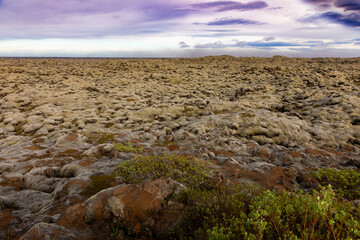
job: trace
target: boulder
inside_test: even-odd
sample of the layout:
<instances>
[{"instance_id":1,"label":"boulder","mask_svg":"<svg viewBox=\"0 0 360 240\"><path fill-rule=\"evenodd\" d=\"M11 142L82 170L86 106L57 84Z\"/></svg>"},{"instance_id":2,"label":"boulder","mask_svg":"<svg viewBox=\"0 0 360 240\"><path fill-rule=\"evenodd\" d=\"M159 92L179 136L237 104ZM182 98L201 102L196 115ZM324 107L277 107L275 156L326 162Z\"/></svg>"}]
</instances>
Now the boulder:
<instances>
[{"instance_id":1,"label":"boulder","mask_svg":"<svg viewBox=\"0 0 360 240\"><path fill-rule=\"evenodd\" d=\"M74 205L67 210L64 215L60 217L58 224L65 227L71 228L75 228L78 232L91 230L97 240L110 235L114 225L131 235L145 236L148 237L160 236L167 233L170 227L180 223L182 218L181 211L174 211L178 213L166 214L165 209L179 210L183 205L177 204L172 201L168 201L171 197L179 194L181 190L187 188L179 183L171 179L158 179L153 181L149 181L131 185L124 184L111 188L102 191L93 196L83 203Z\"/></svg>"},{"instance_id":2,"label":"boulder","mask_svg":"<svg viewBox=\"0 0 360 240\"><path fill-rule=\"evenodd\" d=\"M58 137L53 147L54 148L60 151L64 151L70 149L78 149L89 148L90 146L90 144L86 143L87 138L81 135L79 135L76 133L73 133L64 135Z\"/></svg>"},{"instance_id":3,"label":"boulder","mask_svg":"<svg viewBox=\"0 0 360 240\"><path fill-rule=\"evenodd\" d=\"M121 223L127 230L129 232L137 234L146 235L160 234L164 229L169 227L173 222L169 222L162 226L157 226L157 222L161 217L159 214L163 208L164 201L174 194L179 194L181 190L185 189L185 186L171 179L159 179L153 181L140 183L133 185L126 185L124 184L117 187L108 189L101 192L87 200L85 204L85 214L84 218L87 223L100 223L104 221L104 219L114 218L114 221Z\"/></svg>"}]
</instances>

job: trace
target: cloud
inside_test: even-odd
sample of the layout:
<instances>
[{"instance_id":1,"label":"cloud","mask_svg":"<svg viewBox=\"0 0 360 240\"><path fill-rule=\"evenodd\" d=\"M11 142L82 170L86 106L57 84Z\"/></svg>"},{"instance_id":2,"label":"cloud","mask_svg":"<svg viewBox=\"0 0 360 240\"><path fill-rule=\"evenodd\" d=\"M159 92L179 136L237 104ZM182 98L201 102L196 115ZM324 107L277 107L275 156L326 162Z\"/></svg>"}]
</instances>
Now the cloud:
<instances>
[{"instance_id":1,"label":"cloud","mask_svg":"<svg viewBox=\"0 0 360 240\"><path fill-rule=\"evenodd\" d=\"M357 28L360 27L360 0L303 0L304 2L309 3L322 8L318 9L321 12L319 13L304 19L303 18L304 22L313 22L319 19L325 19L330 21L334 23L340 24L344 26Z\"/></svg>"},{"instance_id":2,"label":"cloud","mask_svg":"<svg viewBox=\"0 0 360 240\"><path fill-rule=\"evenodd\" d=\"M360 14L357 13L345 14L340 13L336 12L325 12L320 15L320 19L321 18L327 19L333 22L337 23L350 27L360 27Z\"/></svg>"},{"instance_id":3,"label":"cloud","mask_svg":"<svg viewBox=\"0 0 360 240\"><path fill-rule=\"evenodd\" d=\"M246 3L243 3L235 1L214 1L216 2L212 2L200 3L192 4L191 6L196 9L200 9L215 8L215 11L220 12L236 10L239 11L245 11L262 9L268 7L267 3L263 1L254 1Z\"/></svg>"},{"instance_id":4,"label":"cloud","mask_svg":"<svg viewBox=\"0 0 360 240\"><path fill-rule=\"evenodd\" d=\"M246 43L247 46L256 47L280 47L297 46L303 46L300 44L295 43L281 42L250 42Z\"/></svg>"},{"instance_id":5,"label":"cloud","mask_svg":"<svg viewBox=\"0 0 360 240\"><path fill-rule=\"evenodd\" d=\"M275 39L275 37L264 37L263 41L267 41L265 42L270 41L276 40Z\"/></svg>"},{"instance_id":6,"label":"cloud","mask_svg":"<svg viewBox=\"0 0 360 240\"><path fill-rule=\"evenodd\" d=\"M223 18L221 19L209 22L205 25L213 26L217 26L232 25L246 25L261 24L261 23L256 21L239 18L235 19L227 18Z\"/></svg>"},{"instance_id":7,"label":"cloud","mask_svg":"<svg viewBox=\"0 0 360 240\"><path fill-rule=\"evenodd\" d=\"M319 6L326 7L333 7L342 9L345 11L360 11L360 1L358 0L302 0L305 2Z\"/></svg>"},{"instance_id":8,"label":"cloud","mask_svg":"<svg viewBox=\"0 0 360 240\"><path fill-rule=\"evenodd\" d=\"M266 41L268 42L260 41L249 42L243 41L238 41L234 43L224 43L221 41L215 41L217 42L209 43L205 43L197 44L193 47L196 48L210 48L208 49L230 48L228 47L237 48L248 47L266 49L276 49L276 47L288 47L305 46L309 46L306 44L295 43L289 42L276 42Z\"/></svg>"},{"instance_id":9,"label":"cloud","mask_svg":"<svg viewBox=\"0 0 360 240\"><path fill-rule=\"evenodd\" d=\"M335 3L336 7L342 8L347 11L356 10L360 10L360 2L357 0L337 0Z\"/></svg>"},{"instance_id":10,"label":"cloud","mask_svg":"<svg viewBox=\"0 0 360 240\"><path fill-rule=\"evenodd\" d=\"M220 41L219 41L212 43L197 44L193 47L196 48L226 48L231 46L232 45L225 44Z\"/></svg>"},{"instance_id":11,"label":"cloud","mask_svg":"<svg viewBox=\"0 0 360 240\"><path fill-rule=\"evenodd\" d=\"M167 0L169 1L157 0L152 1L142 0L131 1L123 0L64 0L60 1L38 0L5 0L0 7L0 30L2 39L21 38L35 39L48 38L90 38L94 37L134 35L139 34L151 34L165 32L169 29L174 27L174 23L169 22L199 12L194 9L181 9L186 5L183 1Z\"/></svg>"},{"instance_id":12,"label":"cloud","mask_svg":"<svg viewBox=\"0 0 360 240\"><path fill-rule=\"evenodd\" d=\"M180 42L179 42L178 46L181 48L188 48L191 46L187 44L186 43L182 41Z\"/></svg>"}]
</instances>

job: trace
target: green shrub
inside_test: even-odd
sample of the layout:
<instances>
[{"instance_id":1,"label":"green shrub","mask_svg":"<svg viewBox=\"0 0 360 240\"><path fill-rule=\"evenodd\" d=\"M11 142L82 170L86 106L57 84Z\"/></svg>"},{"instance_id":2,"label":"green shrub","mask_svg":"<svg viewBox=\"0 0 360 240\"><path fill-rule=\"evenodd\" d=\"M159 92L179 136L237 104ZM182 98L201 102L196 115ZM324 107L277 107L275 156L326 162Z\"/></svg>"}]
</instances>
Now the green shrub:
<instances>
[{"instance_id":1,"label":"green shrub","mask_svg":"<svg viewBox=\"0 0 360 240\"><path fill-rule=\"evenodd\" d=\"M246 195L240 193L232 195L220 189L202 190L189 189L189 190L183 192L179 199L185 205L184 216L184 220L183 225L171 230L171 238L175 239L241 239L240 236L242 230L238 229L238 224L242 229L241 224L246 222L246 206L248 202Z\"/></svg>"},{"instance_id":2,"label":"green shrub","mask_svg":"<svg viewBox=\"0 0 360 240\"><path fill-rule=\"evenodd\" d=\"M146 155L142 156L138 156L133 160L125 162L119 165L116 171L116 175L123 177L124 183L137 183L150 178L152 180L164 177L170 178L183 184L188 187L195 188L199 188L211 184L208 175L209 168L207 163L201 160L189 159L183 156L173 155Z\"/></svg>"},{"instance_id":3,"label":"green shrub","mask_svg":"<svg viewBox=\"0 0 360 240\"><path fill-rule=\"evenodd\" d=\"M329 168L325 169L321 169L316 172L312 172L311 174L320 181L321 185L325 186L329 184L334 188L338 196L344 198L351 200L360 198L360 191L358 191L360 184L360 172L353 169L340 170Z\"/></svg>"},{"instance_id":4,"label":"green shrub","mask_svg":"<svg viewBox=\"0 0 360 240\"><path fill-rule=\"evenodd\" d=\"M121 144L117 143L118 144L114 144L116 150L120 152L124 152L129 153L129 152L136 153L142 153L143 151L143 149L138 147L133 146L131 143L127 143L125 146L125 144Z\"/></svg>"},{"instance_id":5,"label":"green shrub","mask_svg":"<svg viewBox=\"0 0 360 240\"><path fill-rule=\"evenodd\" d=\"M163 177L169 177L189 187L171 200L181 203L184 207L182 211L183 219L182 224L170 229L167 238L172 239L193 239L230 240L234 239L259 240L281 239L285 240L352 239L360 239L360 204L356 204L337 197L336 191L329 185L311 193L297 192L277 191L245 188L240 186L233 189L218 188L209 177L211 166L207 162L191 159L181 156L171 156L167 155L155 156L147 156L143 155L119 165L115 175L121 176L126 183L135 183L150 179L155 179ZM331 174L327 173L328 179L352 189L357 184L356 172L349 171L339 177L337 172L327 171ZM323 172L317 173L322 176Z\"/></svg>"},{"instance_id":6,"label":"green shrub","mask_svg":"<svg viewBox=\"0 0 360 240\"><path fill-rule=\"evenodd\" d=\"M259 239L301 239L306 240L315 239L360 239L360 206L348 202L344 202L336 198L334 191L329 186L321 189L319 192L315 191L311 194L282 192L278 193L269 190L250 195L240 192L230 195L225 192L216 190L210 191L200 191L190 190L186 193L186 197L182 198L187 208L184 215L185 219L184 224L177 229L173 229L171 238L178 239L215 239L219 240L242 239L252 240Z\"/></svg>"},{"instance_id":7,"label":"green shrub","mask_svg":"<svg viewBox=\"0 0 360 240\"><path fill-rule=\"evenodd\" d=\"M319 192L315 191L311 194L282 192L278 194L272 191L266 191L255 198L253 203L249 207L250 211L246 224L249 230L245 235L247 239L358 239L360 236L360 208L348 202L343 202L336 198L335 193L330 186L322 188Z\"/></svg>"}]
</instances>

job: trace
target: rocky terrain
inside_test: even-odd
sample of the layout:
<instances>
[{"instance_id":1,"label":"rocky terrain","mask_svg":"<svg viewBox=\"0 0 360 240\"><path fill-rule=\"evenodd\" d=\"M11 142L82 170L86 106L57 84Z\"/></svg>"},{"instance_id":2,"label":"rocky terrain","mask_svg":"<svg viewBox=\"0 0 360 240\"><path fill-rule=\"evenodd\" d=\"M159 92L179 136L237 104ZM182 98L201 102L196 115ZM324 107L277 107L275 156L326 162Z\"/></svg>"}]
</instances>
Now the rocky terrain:
<instances>
[{"instance_id":1,"label":"rocky terrain","mask_svg":"<svg viewBox=\"0 0 360 240\"><path fill-rule=\"evenodd\" d=\"M172 179L160 179L132 184L123 184L124 179L117 176L109 178L109 186L94 195L85 193L95 176L110 176L114 174L118 165L132 160L139 155L151 155L172 154L185 156L192 159L204 159L212 164L212 179L220 185L258 185L265 188L290 190L296 188L311 191L318 183L307 172L322 168L360 168L360 58L344 59L300 59L277 56L270 58L236 58L228 56L187 59L0 59L0 239L154 239L166 233L168 227L178 219L171 215L162 214L169 197L185 187ZM121 151L116 144L137 149L142 151ZM121 230L114 230L114 226L120 226Z\"/></svg>"}]
</instances>

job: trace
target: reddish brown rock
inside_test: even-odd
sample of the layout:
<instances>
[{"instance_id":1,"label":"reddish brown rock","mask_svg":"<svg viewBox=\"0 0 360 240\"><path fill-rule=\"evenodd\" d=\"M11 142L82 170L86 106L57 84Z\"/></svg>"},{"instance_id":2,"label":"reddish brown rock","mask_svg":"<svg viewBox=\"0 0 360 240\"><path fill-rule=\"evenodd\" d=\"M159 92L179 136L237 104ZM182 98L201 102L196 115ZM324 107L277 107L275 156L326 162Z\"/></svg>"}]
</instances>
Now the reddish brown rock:
<instances>
[{"instance_id":1,"label":"reddish brown rock","mask_svg":"<svg viewBox=\"0 0 360 240\"><path fill-rule=\"evenodd\" d=\"M13 240L18 240L19 238L22 234L23 228L25 227L20 218L16 216L9 210L3 210L5 211L0 211L0 239Z\"/></svg>"},{"instance_id":2,"label":"reddish brown rock","mask_svg":"<svg viewBox=\"0 0 360 240\"><path fill-rule=\"evenodd\" d=\"M303 155L302 154L296 151L289 151L287 152L289 156L290 155L291 157L298 158L296 157L301 158Z\"/></svg>"},{"instance_id":3,"label":"reddish brown rock","mask_svg":"<svg viewBox=\"0 0 360 240\"><path fill-rule=\"evenodd\" d=\"M175 143L171 143L169 144L165 147L171 151L175 151L179 149L177 144Z\"/></svg>"},{"instance_id":4,"label":"reddish brown rock","mask_svg":"<svg viewBox=\"0 0 360 240\"><path fill-rule=\"evenodd\" d=\"M5 176L1 176L0 178L2 178L1 186L9 186L13 187L16 191L20 191L20 190L24 189L24 179L22 177L16 176L7 177Z\"/></svg>"},{"instance_id":5,"label":"reddish brown rock","mask_svg":"<svg viewBox=\"0 0 360 240\"><path fill-rule=\"evenodd\" d=\"M336 150L328 147L322 147L322 149L333 154L340 156L345 156L346 154L342 152Z\"/></svg>"},{"instance_id":6,"label":"reddish brown rock","mask_svg":"<svg viewBox=\"0 0 360 240\"><path fill-rule=\"evenodd\" d=\"M161 214L163 207L164 201L169 198L172 194L177 194L186 187L171 179L159 179L149 182L145 182L134 185L121 185L117 187L105 190L92 197L85 202L85 213L84 220L89 224L98 226L111 219L116 222L120 223L129 233L138 234L149 236L160 234L175 222L179 220L178 218L174 219L171 218L164 220ZM157 224L160 219L165 224Z\"/></svg>"},{"instance_id":7,"label":"reddish brown rock","mask_svg":"<svg viewBox=\"0 0 360 240\"><path fill-rule=\"evenodd\" d=\"M51 224L42 222L35 225L23 235L20 239L21 240L49 240L53 239L62 240L80 240L80 238L76 237L71 231L63 227L53 224Z\"/></svg>"},{"instance_id":8,"label":"reddish brown rock","mask_svg":"<svg viewBox=\"0 0 360 240\"><path fill-rule=\"evenodd\" d=\"M310 148L306 148L305 151L305 152L310 155L314 155L327 156L325 157L332 156L329 153L322 150Z\"/></svg>"},{"instance_id":9,"label":"reddish brown rock","mask_svg":"<svg viewBox=\"0 0 360 240\"><path fill-rule=\"evenodd\" d=\"M87 228L87 226L84 220L85 210L85 205L84 203L80 203L72 206L67 209L57 222L58 225L68 228L73 228L82 229Z\"/></svg>"},{"instance_id":10,"label":"reddish brown rock","mask_svg":"<svg viewBox=\"0 0 360 240\"><path fill-rule=\"evenodd\" d=\"M16 217L17 216L14 216L10 210L3 210L5 211L0 211L0 237L4 237L6 234L8 228L10 224Z\"/></svg>"}]
</instances>

